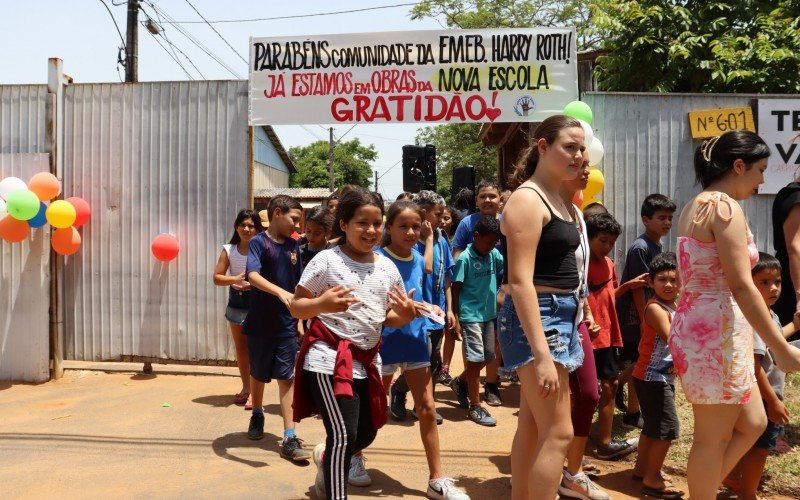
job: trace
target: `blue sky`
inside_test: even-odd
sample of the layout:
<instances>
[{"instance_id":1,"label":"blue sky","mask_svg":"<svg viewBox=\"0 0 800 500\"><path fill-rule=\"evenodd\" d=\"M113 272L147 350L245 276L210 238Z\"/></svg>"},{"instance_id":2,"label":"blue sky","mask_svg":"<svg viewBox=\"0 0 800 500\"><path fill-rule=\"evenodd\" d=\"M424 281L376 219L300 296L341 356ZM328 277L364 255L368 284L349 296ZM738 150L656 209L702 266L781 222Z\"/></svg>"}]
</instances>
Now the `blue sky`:
<instances>
[{"instance_id":1,"label":"blue sky","mask_svg":"<svg viewBox=\"0 0 800 500\"><path fill-rule=\"evenodd\" d=\"M60 57L64 62L64 71L78 82L112 82L124 77L124 69L116 64L120 39L109 14L99 0L37 0L29 2L4 0L0 17L0 84L21 83L46 83L48 57ZM436 29L442 28L436 20L412 21L408 15L410 6L353 13L258 22L213 24L219 32L246 60L249 36L297 36L317 34ZM207 20L242 19L311 14L405 3L412 0L341 0L337 2L310 0L292 2L189 0ZM412 143L419 127L415 125L357 125L344 139L358 137L363 143L374 144L379 154L374 166L380 175L388 171L379 181L384 196L394 197L402 190L400 161L402 145ZM188 80L186 74L146 30L139 29L139 81L163 81ZM217 63L172 26L165 24L165 33L171 42L189 57L206 79L237 79L234 75ZM180 25L229 67L246 78L247 66L207 24ZM287 148L327 138L326 124L309 124L305 126L277 126L279 137ZM150 2L176 21L202 21L186 0L146 0L143 11L158 20ZM110 0L106 1L124 37L126 22L126 6L113 6ZM333 133L339 138L351 125L338 125ZM202 79L192 67L178 54L181 61L195 78Z\"/></svg>"}]
</instances>

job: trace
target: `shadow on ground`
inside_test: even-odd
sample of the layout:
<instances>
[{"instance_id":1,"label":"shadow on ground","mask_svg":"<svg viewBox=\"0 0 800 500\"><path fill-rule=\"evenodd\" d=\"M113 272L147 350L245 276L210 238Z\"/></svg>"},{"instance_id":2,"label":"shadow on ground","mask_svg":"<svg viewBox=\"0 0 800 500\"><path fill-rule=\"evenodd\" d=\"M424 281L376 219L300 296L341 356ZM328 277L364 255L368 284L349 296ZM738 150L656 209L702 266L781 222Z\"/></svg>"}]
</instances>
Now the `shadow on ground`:
<instances>
[{"instance_id":1,"label":"shadow on ground","mask_svg":"<svg viewBox=\"0 0 800 500\"><path fill-rule=\"evenodd\" d=\"M395 498L408 496L415 497L426 497L426 490L409 488L399 481L392 478L379 470L373 469L368 469L368 472L372 479L372 485L365 487L358 487L348 486L348 493L353 495L382 498ZM317 495L313 483L306 492L307 498L318 499L324 499ZM472 497L475 498L483 498L481 497Z\"/></svg>"},{"instance_id":2,"label":"shadow on ground","mask_svg":"<svg viewBox=\"0 0 800 500\"><path fill-rule=\"evenodd\" d=\"M264 451L268 454L270 459L283 460L280 456L280 442L281 438L265 431L264 438L260 440L250 440L247 436L246 432L236 432L227 434L217 438L212 442L212 449L217 456L255 468L264 467L270 465L267 462L252 460L235 455L228 451L234 449L250 448ZM300 466L308 466L309 462L294 462Z\"/></svg>"}]
</instances>

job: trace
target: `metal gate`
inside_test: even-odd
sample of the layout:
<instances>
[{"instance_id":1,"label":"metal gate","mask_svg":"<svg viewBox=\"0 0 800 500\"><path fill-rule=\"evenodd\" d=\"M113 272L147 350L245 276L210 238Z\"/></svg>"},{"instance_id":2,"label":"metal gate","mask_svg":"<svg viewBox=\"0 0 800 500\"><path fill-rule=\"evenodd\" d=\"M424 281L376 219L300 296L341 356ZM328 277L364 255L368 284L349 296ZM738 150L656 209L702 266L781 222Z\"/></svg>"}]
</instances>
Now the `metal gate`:
<instances>
[{"instance_id":1,"label":"metal gate","mask_svg":"<svg viewBox=\"0 0 800 500\"><path fill-rule=\"evenodd\" d=\"M64 97L64 192L87 199L92 207L92 219L82 230L83 243L79 252L66 259L64 270L65 359L78 360L158 359L197 362L234 359L234 350L224 318L226 289L212 285L212 270L223 244L229 240L236 211L247 206L249 166L246 81L206 81L121 84L79 84L66 86ZM161 232L173 233L180 241L180 254L170 263L160 263L150 252L151 239Z\"/></svg>"},{"instance_id":2,"label":"metal gate","mask_svg":"<svg viewBox=\"0 0 800 500\"><path fill-rule=\"evenodd\" d=\"M33 229L30 237L19 243L0 242L0 380L19 380L29 382L41 382L49 379L49 322L50 282L49 259L50 254L49 229ZM0 85L0 178L15 176L27 182L36 172L49 171L49 156L46 152L45 121L48 94L46 85Z\"/></svg>"}]
</instances>

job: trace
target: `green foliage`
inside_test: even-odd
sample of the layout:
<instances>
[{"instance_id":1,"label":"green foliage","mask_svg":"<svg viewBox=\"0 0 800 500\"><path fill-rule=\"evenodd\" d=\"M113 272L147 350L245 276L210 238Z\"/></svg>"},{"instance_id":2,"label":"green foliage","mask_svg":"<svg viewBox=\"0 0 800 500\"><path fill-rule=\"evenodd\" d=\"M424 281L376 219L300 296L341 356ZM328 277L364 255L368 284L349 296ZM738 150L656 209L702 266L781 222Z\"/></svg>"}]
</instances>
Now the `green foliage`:
<instances>
[{"instance_id":1,"label":"green foliage","mask_svg":"<svg viewBox=\"0 0 800 500\"><path fill-rule=\"evenodd\" d=\"M764 1L642 0L638 1L594 0L591 6L593 33L602 40L601 47L607 52L597 60L596 76L601 90L612 91L762 93L800 93L800 2L796 0L780 0Z\"/></svg>"},{"instance_id":2,"label":"green foliage","mask_svg":"<svg viewBox=\"0 0 800 500\"><path fill-rule=\"evenodd\" d=\"M363 146L358 138L337 144L334 150L334 182L336 188L349 184L369 186L373 175L370 163L375 161L378 155L373 145ZM328 188L328 166L329 144L325 141L318 141L306 146L298 146L290 148L288 152L297 169L297 173L290 174L290 187L321 188Z\"/></svg>"},{"instance_id":3,"label":"green foliage","mask_svg":"<svg viewBox=\"0 0 800 500\"><path fill-rule=\"evenodd\" d=\"M452 172L455 167L474 166L476 180L485 179L497 179L497 157L496 148L484 146L478 137L481 124L477 123L470 124L447 124L422 128L417 134L415 142L419 145L432 144L436 146L437 152L437 191L448 200L450 196L450 190L452 183Z\"/></svg>"},{"instance_id":4,"label":"green foliage","mask_svg":"<svg viewBox=\"0 0 800 500\"><path fill-rule=\"evenodd\" d=\"M411 19L435 18L448 28L470 29L489 28L553 27L576 26L578 33L578 44L580 50L592 47L596 40L588 36L589 12L587 2L580 0L429 0L416 5L411 11Z\"/></svg>"}]
</instances>

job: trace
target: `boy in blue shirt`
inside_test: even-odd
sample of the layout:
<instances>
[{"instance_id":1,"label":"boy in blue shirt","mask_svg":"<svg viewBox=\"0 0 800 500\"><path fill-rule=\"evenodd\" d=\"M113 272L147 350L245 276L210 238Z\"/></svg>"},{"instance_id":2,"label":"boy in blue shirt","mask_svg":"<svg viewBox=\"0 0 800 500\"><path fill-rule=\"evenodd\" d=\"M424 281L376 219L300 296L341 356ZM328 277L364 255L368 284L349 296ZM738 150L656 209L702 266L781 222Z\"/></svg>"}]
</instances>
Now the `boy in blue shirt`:
<instances>
[{"instance_id":1,"label":"boy in blue shirt","mask_svg":"<svg viewBox=\"0 0 800 500\"><path fill-rule=\"evenodd\" d=\"M500 239L499 221L494 216L481 216L475 226L473 241L458 257L452 284L452 295L453 309L459 315L455 330L461 332L463 350L466 366L465 371L451 382L451 387L456 393L461 406L469 409L468 418L482 426L496 426L496 421L479 403L480 370L495 358L495 320L497 316L497 294L503 269L503 257L495 247Z\"/></svg>"},{"instance_id":2,"label":"boy in blue shirt","mask_svg":"<svg viewBox=\"0 0 800 500\"><path fill-rule=\"evenodd\" d=\"M618 298L616 305L623 343L619 353L621 363L627 366L619 377L619 386L616 397L616 406L625 413L623 423L628 426L642 428L643 423L635 390L630 383L633 367L638 359L638 349L641 336L640 330L647 301L654 295L651 289L644 287L634 289ZM649 272L649 265L653 258L662 252L661 239L669 234L676 206L675 202L663 194L654 193L647 196L642 204L640 214L645 230L631 245L628 250L620 282L621 286L627 282L641 277ZM628 384L628 401L625 405L623 387Z\"/></svg>"},{"instance_id":3,"label":"boy in blue shirt","mask_svg":"<svg viewBox=\"0 0 800 500\"><path fill-rule=\"evenodd\" d=\"M290 236L298 229L302 214L302 207L296 199L285 195L278 195L271 199L268 206L269 228L250 240L246 271L247 279L252 286L250 306L243 328L243 333L247 336L253 408L247 435L249 439L258 440L263 438L264 417L263 402L264 384L276 378L279 389L280 406L284 424L284 437L280 453L282 457L295 461L307 461L312 457L296 436L292 410L292 403L295 361L298 351L298 322L290 313L288 307L303 269L297 242Z\"/></svg>"}]
</instances>

